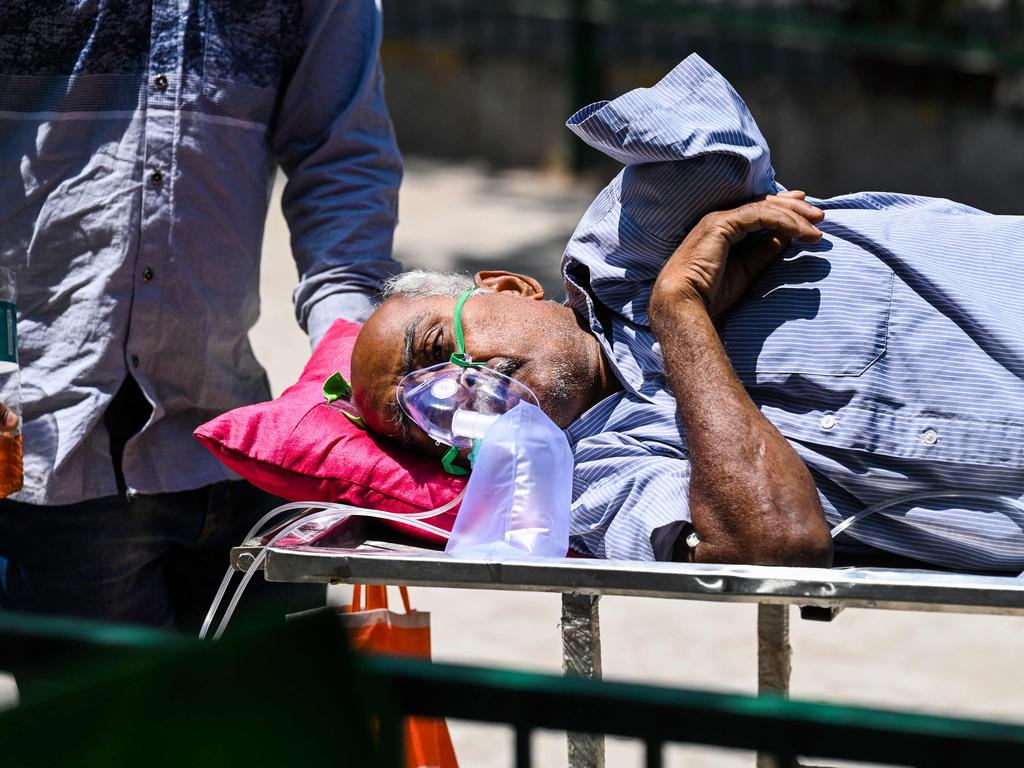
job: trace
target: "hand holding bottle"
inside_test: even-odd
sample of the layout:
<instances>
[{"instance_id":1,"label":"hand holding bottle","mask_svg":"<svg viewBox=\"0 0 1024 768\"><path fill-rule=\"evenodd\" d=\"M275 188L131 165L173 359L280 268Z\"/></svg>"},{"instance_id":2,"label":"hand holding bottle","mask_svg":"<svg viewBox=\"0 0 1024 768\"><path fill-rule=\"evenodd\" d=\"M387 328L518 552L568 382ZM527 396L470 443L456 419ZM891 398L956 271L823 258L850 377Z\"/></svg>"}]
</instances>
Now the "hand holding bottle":
<instances>
[{"instance_id":1,"label":"hand holding bottle","mask_svg":"<svg viewBox=\"0 0 1024 768\"><path fill-rule=\"evenodd\" d=\"M16 308L16 277L14 271L0 266L0 499L23 489L23 454L21 424L20 372L17 353Z\"/></svg>"},{"instance_id":2,"label":"hand holding bottle","mask_svg":"<svg viewBox=\"0 0 1024 768\"><path fill-rule=\"evenodd\" d=\"M19 426L19 419L16 413L1 402L0 403L0 433L10 433L16 431Z\"/></svg>"}]
</instances>

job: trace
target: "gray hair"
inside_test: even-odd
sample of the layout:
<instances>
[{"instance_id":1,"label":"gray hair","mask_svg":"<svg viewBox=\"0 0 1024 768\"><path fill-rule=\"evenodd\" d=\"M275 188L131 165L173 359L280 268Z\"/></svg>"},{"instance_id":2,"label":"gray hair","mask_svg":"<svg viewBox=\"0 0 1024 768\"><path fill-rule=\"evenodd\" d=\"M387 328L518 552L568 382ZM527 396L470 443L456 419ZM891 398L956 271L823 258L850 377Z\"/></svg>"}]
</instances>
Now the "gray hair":
<instances>
[{"instance_id":1,"label":"gray hair","mask_svg":"<svg viewBox=\"0 0 1024 768\"><path fill-rule=\"evenodd\" d=\"M420 269L415 269L393 276L381 283L380 293L382 301L398 296L409 298L426 298L442 296L449 297L456 297L464 291L476 287L472 277L462 273L433 271Z\"/></svg>"}]
</instances>

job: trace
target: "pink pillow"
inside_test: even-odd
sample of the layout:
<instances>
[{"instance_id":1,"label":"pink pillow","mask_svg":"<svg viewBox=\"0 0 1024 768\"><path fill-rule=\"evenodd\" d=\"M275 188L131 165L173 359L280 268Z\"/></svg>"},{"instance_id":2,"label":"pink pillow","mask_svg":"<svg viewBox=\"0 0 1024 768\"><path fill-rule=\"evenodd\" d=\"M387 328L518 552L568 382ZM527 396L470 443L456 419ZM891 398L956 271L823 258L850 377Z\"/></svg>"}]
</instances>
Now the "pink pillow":
<instances>
[{"instance_id":1,"label":"pink pillow","mask_svg":"<svg viewBox=\"0 0 1024 768\"><path fill-rule=\"evenodd\" d=\"M273 494L294 501L336 501L366 508L408 513L433 509L453 499L464 488L466 479L445 474L438 459L418 455L359 429L341 412L327 405L322 392L323 383L335 370L350 378L352 348L361 325L338 319L320 341L296 383L275 400L235 409L199 427L193 435L226 465L253 484ZM426 519L431 524L450 531L455 517L455 510ZM424 540L441 541L439 537L396 522L393 527Z\"/></svg>"}]
</instances>

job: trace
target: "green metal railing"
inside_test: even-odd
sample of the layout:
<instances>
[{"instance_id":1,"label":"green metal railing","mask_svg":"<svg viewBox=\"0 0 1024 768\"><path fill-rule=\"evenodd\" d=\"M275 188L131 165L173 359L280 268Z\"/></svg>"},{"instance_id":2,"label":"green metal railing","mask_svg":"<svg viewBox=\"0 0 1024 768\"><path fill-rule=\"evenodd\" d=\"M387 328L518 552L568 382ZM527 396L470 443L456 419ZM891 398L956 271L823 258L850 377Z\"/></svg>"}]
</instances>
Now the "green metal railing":
<instances>
[{"instance_id":1,"label":"green metal railing","mask_svg":"<svg viewBox=\"0 0 1024 768\"><path fill-rule=\"evenodd\" d=\"M690 0L573 0L576 19L610 23L641 19L679 26L692 33L769 41L772 45L829 50L838 54L868 54L891 60L937 64L947 68L981 71L1015 68L1024 65L1024 4L1011 0L985 13L986 24L970 24L972 17L981 18L981 11L969 12L970 3L860 3L862 13L853 13L859 4L847 3L846 8L833 4L831 10L820 3L781 3L697 2Z\"/></svg>"},{"instance_id":2,"label":"green metal railing","mask_svg":"<svg viewBox=\"0 0 1024 768\"><path fill-rule=\"evenodd\" d=\"M631 45L634 52L643 56L651 41L623 33L630 25L654 21L663 30L679 29L689 35L754 39L778 46L823 49L833 54L868 53L887 59L930 62L945 68L984 69L1021 67L1024 63L1024 0L982 3L965 0L910 0L898 3L851 0L846 2L747 0L490 0L486 4L471 0L418 0L385 4L386 32L389 36L482 45L484 40L496 55L515 49L545 25L569 31L563 42L573 45L574 28L584 25L598 27ZM533 23L529 35L513 35L514 25ZM504 33L493 37L478 33L492 26Z\"/></svg>"},{"instance_id":3,"label":"green metal railing","mask_svg":"<svg viewBox=\"0 0 1024 768\"><path fill-rule=\"evenodd\" d=\"M646 746L646 767L661 766L662 746L669 741L775 753L787 760L793 755L917 766L1007 766L1024 764L1024 726L790 700L775 696L758 697L440 664L428 665L404 658L362 658L360 665L377 678L388 682L401 712L507 724L516 729L517 766L531 765L530 731L542 729L600 733L641 740Z\"/></svg>"},{"instance_id":4,"label":"green metal railing","mask_svg":"<svg viewBox=\"0 0 1024 768\"><path fill-rule=\"evenodd\" d=\"M826 71L831 86L845 77L864 77L868 91L883 88L963 102L969 99L990 103L1002 78L1016 78L1024 68L1024 0L980 3L972 0L910 0L906 2L795 0L491 0L404 0L385 4L385 40L457 52L472 61L482 58L519 60L545 66L566 82L567 110L590 103L606 94L610 75L618 69L642 65L659 72L676 63L682 52L702 51L735 78L770 75L814 89ZM566 145L570 166L578 172L598 159L578 141Z\"/></svg>"},{"instance_id":5,"label":"green metal railing","mask_svg":"<svg viewBox=\"0 0 1024 768\"><path fill-rule=\"evenodd\" d=\"M410 659L348 655L342 630L332 616L322 614L307 620L239 631L226 641L210 645L167 634L90 624L0 615L0 668L13 668L31 680L42 664L54 675L53 656L45 663L31 648L65 646L57 659L63 683L0 715L0 759L5 765L148 766L237 763L259 766L326 763L359 766L398 766L401 715L426 715L505 724L516 730L516 767L532 765L531 733L537 729L600 733L638 739L645 744L647 768L661 766L664 743L679 742L776 753L780 764L791 764L795 755L918 766L1003 766L1024 764L1024 726L795 701L773 696L756 697L424 662Z\"/></svg>"}]
</instances>

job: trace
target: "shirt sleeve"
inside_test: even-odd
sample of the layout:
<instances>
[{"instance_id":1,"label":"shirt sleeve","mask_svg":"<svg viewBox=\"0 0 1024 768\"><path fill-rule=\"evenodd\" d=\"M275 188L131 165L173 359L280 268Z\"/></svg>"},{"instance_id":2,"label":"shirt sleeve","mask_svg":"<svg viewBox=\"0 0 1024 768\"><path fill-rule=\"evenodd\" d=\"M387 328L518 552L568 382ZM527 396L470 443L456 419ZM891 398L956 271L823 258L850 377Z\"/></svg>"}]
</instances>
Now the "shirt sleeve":
<instances>
[{"instance_id":1,"label":"shirt sleeve","mask_svg":"<svg viewBox=\"0 0 1024 768\"><path fill-rule=\"evenodd\" d=\"M397 220L397 196L402 174L400 157L385 102L379 52L382 24L380 6L373 0L307 0L303 12L303 52L283 93L271 137L271 149L288 178L283 197L283 210L291 232L292 248L300 277L293 298L298 321L315 343L335 318L363 321L371 310L379 281L401 270L392 256L393 231Z\"/></svg>"},{"instance_id":2,"label":"shirt sleeve","mask_svg":"<svg viewBox=\"0 0 1024 768\"><path fill-rule=\"evenodd\" d=\"M775 180L769 149L749 110L730 84L696 54L689 56L653 87L633 90L612 101L598 102L575 113L567 123L569 129L587 143L626 166L619 175L601 192L584 215L565 251L562 269L572 281L593 293L604 306L645 326L648 322L646 310L651 287L662 267L697 220L709 211L738 204L752 197L782 190Z\"/></svg>"},{"instance_id":3,"label":"shirt sleeve","mask_svg":"<svg viewBox=\"0 0 1024 768\"><path fill-rule=\"evenodd\" d=\"M676 536L690 523L689 498L690 463L688 459L659 455L636 443L613 433L607 433L598 437L603 444L597 451L590 445L583 456L578 452L575 470L570 534L573 548L602 558L636 560L670 560Z\"/></svg>"}]
</instances>

